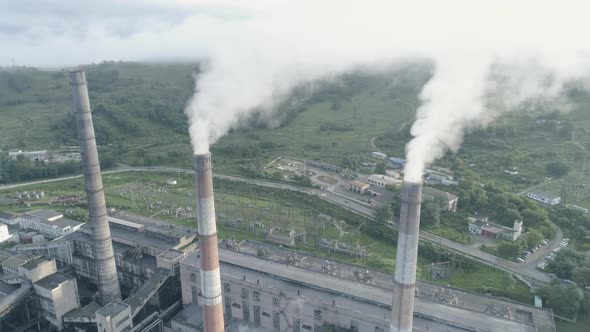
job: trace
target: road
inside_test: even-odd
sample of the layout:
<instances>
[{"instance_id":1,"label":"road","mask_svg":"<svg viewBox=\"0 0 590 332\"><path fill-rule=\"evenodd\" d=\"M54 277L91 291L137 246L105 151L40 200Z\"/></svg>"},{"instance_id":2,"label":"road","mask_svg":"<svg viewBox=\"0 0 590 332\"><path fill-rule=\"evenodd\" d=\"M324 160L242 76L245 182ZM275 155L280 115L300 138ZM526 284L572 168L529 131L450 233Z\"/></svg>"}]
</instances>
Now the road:
<instances>
[{"instance_id":1,"label":"road","mask_svg":"<svg viewBox=\"0 0 590 332\"><path fill-rule=\"evenodd\" d=\"M543 257L542 253L539 253L537 258L531 258L528 264L521 265L478 250L474 250L469 246L458 243L427 232L420 231L420 240L431 242L453 251L461 255L500 269L511 272L520 277L541 284L550 282L551 278L545 274L535 269L537 261ZM318 197L335 204L350 211L369 218L373 218L375 214L374 209L366 204L332 192L306 187L302 187L286 184L222 174L213 174L217 178L271 188L295 191ZM193 170L173 167L134 167L126 166L117 169L101 172L104 174L133 171L165 172L193 174ZM84 175L74 175L60 178L41 180L23 183L0 186L0 190L16 188L23 186L47 183L80 178ZM556 229L557 237L543 252L559 245L559 242L563 236L557 225L553 225ZM393 228L397 228L397 224L388 225Z\"/></svg>"}]
</instances>

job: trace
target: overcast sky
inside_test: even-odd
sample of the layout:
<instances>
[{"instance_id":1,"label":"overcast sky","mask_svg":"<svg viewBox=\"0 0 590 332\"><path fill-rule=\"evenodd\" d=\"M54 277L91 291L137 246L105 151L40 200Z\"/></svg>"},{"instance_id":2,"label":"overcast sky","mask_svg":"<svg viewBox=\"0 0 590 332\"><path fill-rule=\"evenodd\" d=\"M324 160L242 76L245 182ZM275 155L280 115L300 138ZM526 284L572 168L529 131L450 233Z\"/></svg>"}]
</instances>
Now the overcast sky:
<instances>
[{"instance_id":1,"label":"overcast sky","mask_svg":"<svg viewBox=\"0 0 590 332\"><path fill-rule=\"evenodd\" d=\"M556 58L562 63L570 61L586 50L586 35L590 28L586 15L588 8L584 1L530 1L425 0L409 1L253 0L1 0L0 5L0 65L63 66L110 60L149 60L176 59L193 60L232 49L247 52L265 62L264 52L273 52L294 62L303 62L305 58L319 63L379 60L404 55L454 54L458 51L524 54L529 55L543 53L543 57Z\"/></svg>"}]
</instances>

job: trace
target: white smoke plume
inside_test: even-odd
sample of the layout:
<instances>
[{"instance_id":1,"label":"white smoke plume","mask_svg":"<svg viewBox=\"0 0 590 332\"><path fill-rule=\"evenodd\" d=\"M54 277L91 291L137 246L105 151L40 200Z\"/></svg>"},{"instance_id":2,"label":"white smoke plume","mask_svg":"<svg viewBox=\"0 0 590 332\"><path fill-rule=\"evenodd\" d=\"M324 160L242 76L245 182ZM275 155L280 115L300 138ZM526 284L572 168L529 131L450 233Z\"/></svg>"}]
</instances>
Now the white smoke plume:
<instances>
[{"instance_id":1,"label":"white smoke plume","mask_svg":"<svg viewBox=\"0 0 590 332\"><path fill-rule=\"evenodd\" d=\"M293 86L343 72L360 65L376 67L412 57L431 58L435 64L434 76L421 93L423 104L417 112L417 121L411 130L415 137L408 147L407 179L419 181L424 167L449 150L459 149L465 129L486 125L505 112L523 110L523 102L539 96L559 101L563 82L587 75L590 46L585 41L590 30L586 1L566 0L477 1L469 0L428 1L364 0L339 1L241 0L139 0L39 1L0 1L0 42L8 52L0 52L0 65L62 66L106 60L205 60L207 66L196 82L196 92L187 107L194 150L201 153L253 109L269 109L283 98Z\"/></svg>"}]
</instances>

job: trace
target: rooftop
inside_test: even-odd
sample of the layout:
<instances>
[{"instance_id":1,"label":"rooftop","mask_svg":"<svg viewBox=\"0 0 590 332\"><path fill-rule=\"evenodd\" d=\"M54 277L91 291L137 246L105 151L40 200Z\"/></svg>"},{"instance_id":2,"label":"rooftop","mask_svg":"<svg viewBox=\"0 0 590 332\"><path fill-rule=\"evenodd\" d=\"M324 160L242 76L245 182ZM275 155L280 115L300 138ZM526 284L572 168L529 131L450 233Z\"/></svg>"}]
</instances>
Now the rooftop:
<instances>
[{"instance_id":1,"label":"rooftop","mask_svg":"<svg viewBox=\"0 0 590 332\"><path fill-rule=\"evenodd\" d=\"M353 180L348 183L351 185L357 187L362 187L360 188L365 187L369 185L358 180Z\"/></svg>"},{"instance_id":2,"label":"rooftop","mask_svg":"<svg viewBox=\"0 0 590 332\"><path fill-rule=\"evenodd\" d=\"M173 260L172 261L184 256L184 252L178 250L172 249L168 249L170 250L167 250L158 256L159 257L169 260Z\"/></svg>"},{"instance_id":3,"label":"rooftop","mask_svg":"<svg viewBox=\"0 0 590 332\"><path fill-rule=\"evenodd\" d=\"M104 317L110 316L114 316L120 313L124 310L129 308L130 310L130 305L127 304L121 301L116 300L109 303L105 306L98 310L96 313Z\"/></svg>"},{"instance_id":4,"label":"rooftop","mask_svg":"<svg viewBox=\"0 0 590 332\"><path fill-rule=\"evenodd\" d=\"M74 220L66 218L60 218L52 221L45 222L45 224L58 226L56 227L60 228L75 227L80 226L85 223Z\"/></svg>"},{"instance_id":5,"label":"rooftop","mask_svg":"<svg viewBox=\"0 0 590 332\"><path fill-rule=\"evenodd\" d=\"M44 263L50 262L52 261L43 257L39 257L34 259L33 259L22 265L21 267L26 269L28 270L32 270L36 268L40 265Z\"/></svg>"},{"instance_id":6,"label":"rooftop","mask_svg":"<svg viewBox=\"0 0 590 332\"><path fill-rule=\"evenodd\" d=\"M18 289L18 287L14 285L12 285L0 280L0 302L1 302L3 298L11 294Z\"/></svg>"},{"instance_id":7,"label":"rooftop","mask_svg":"<svg viewBox=\"0 0 590 332\"><path fill-rule=\"evenodd\" d=\"M172 320L173 321L183 326L190 328L196 332L198 329L202 330L202 326L197 323L202 321L202 309L196 304L190 304L177 314Z\"/></svg>"},{"instance_id":8,"label":"rooftop","mask_svg":"<svg viewBox=\"0 0 590 332\"><path fill-rule=\"evenodd\" d=\"M424 186L422 192L424 196L424 194L435 197L439 197L448 200L446 201L451 201L457 199L458 197L448 192L440 190L430 187Z\"/></svg>"},{"instance_id":9,"label":"rooftop","mask_svg":"<svg viewBox=\"0 0 590 332\"><path fill-rule=\"evenodd\" d=\"M339 294L346 294L373 303L383 306L391 306L391 298L392 280L391 274L373 270L368 271L374 278L375 284L371 285L354 280L353 274L354 270L366 271L366 268L344 263L337 262L338 267L342 273L341 277L331 276L321 272L326 259L300 252L296 253L300 257L307 257L301 267L296 267L285 263L289 250L265 244L249 241L245 241L241 246L241 254L220 248L219 252L222 265L230 264L232 273L240 273L235 268L240 267L240 271L249 271L253 274L252 278L259 278L260 272L279 277L279 279L288 280L332 293ZM434 296L443 286L420 281L416 284L420 295L416 299L415 313L453 322L460 322L469 326L483 328L487 326L508 331L535 331L535 327L527 325L520 321L494 316L486 313L486 309L493 304L500 304L509 307L513 316L518 320L521 313L530 314L532 322L537 327L539 332L555 330L551 311L524 304L460 290L448 287L443 287L452 291L458 298L459 306L452 306L441 303L434 302ZM257 256L257 249L264 246L271 250L271 256L266 259ZM331 298L325 300L332 302ZM226 273L222 267L222 273ZM484 327L482 321L486 322Z\"/></svg>"},{"instance_id":10,"label":"rooftop","mask_svg":"<svg viewBox=\"0 0 590 332\"><path fill-rule=\"evenodd\" d=\"M560 196L557 196L545 193L537 192L529 192L528 195L533 195L544 198L548 200L552 200L560 198Z\"/></svg>"},{"instance_id":11,"label":"rooftop","mask_svg":"<svg viewBox=\"0 0 590 332\"><path fill-rule=\"evenodd\" d=\"M52 210L37 210L27 213L27 215L28 215L39 218L49 220L55 218L63 217L63 214Z\"/></svg>"},{"instance_id":12,"label":"rooftop","mask_svg":"<svg viewBox=\"0 0 590 332\"><path fill-rule=\"evenodd\" d=\"M15 268L24 264L31 259L31 257L23 254L18 254L10 257L6 259L2 262L2 265Z\"/></svg>"},{"instance_id":13,"label":"rooftop","mask_svg":"<svg viewBox=\"0 0 590 332\"><path fill-rule=\"evenodd\" d=\"M0 210L0 219L2 219L9 220L14 218L18 216L17 215L13 213L7 212L1 212Z\"/></svg>"},{"instance_id":14,"label":"rooftop","mask_svg":"<svg viewBox=\"0 0 590 332\"><path fill-rule=\"evenodd\" d=\"M58 287L65 282L74 279L73 277L58 272L44 278L36 282L35 285L36 285L43 288L48 290L52 290Z\"/></svg>"}]
</instances>

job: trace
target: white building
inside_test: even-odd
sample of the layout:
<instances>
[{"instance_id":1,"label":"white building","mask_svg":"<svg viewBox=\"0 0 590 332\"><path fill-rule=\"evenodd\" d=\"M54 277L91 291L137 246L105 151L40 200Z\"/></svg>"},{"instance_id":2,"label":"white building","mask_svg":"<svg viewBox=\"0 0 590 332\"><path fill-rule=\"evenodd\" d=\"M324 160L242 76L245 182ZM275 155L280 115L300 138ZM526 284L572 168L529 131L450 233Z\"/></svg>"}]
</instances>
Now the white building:
<instances>
[{"instance_id":1,"label":"white building","mask_svg":"<svg viewBox=\"0 0 590 332\"><path fill-rule=\"evenodd\" d=\"M8 231L8 226L4 224L0 224L0 243L1 243L9 239L10 237L10 235Z\"/></svg>"},{"instance_id":2,"label":"white building","mask_svg":"<svg viewBox=\"0 0 590 332\"><path fill-rule=\"evenodd\" d=\"M49 159L49 152L46 150L32 151L13 150L9 151L9 156L15 159L20 155L22 155L26 158L32 161L38 161L47 162Z\"/></svg>"},{"instance_id":3,"label":"white building","mask_svg":"<svg viewBox=\"0 0 590 332\"><path fill-rule=\"evenodd\" d=\"M44 318L59 330L63 329L63 323L62 319L65 314L74 309L80 308L78 289L76 278L60 273L54 273L34 283L34 288L39 300Z\"/></svg>"},{"instance_id":4,"label":"white building","mask_svg":"<svg viewBox=\"0 0 590 332\"><path fill-rule=\"evenodd\" d=\"M537 192L527 192L527 197L536 201L540 202L544 204L553 205L551 206L557 205L561 203L561 197Z\"/></svg>"},{"instance_id":5,"label":"white building","mask_svg":"<svg viewBox=\"0 0 590 332\"><path fill-rule=\"evenodd\" d=\"M383 160L385 160L387 157L387 155L383 153L379 152L372 152L372 157L376 159Z\"/></svg>"},{"instance_id":6,"label":"white building","mask_svg":"<svg viewBox=\"0 0 590 332\"><path fill-rule=\"evenodd\" d=\"M27 213L19 218L20 226L23 229L35 230L45 237L54 239L74 232L80 228L83 224L83 223L63 217L63 214L49 210L39 210Z\"/></svg>"},{"instance_id":7,"label":"white building","mask_svg":"<svg viewBox=\"0 0 590 332\"><path fill-rule=\"evenodd\" d=\"M400 183L401 181L392 177L391 177L384 175L374 174L369 176L367 180L369 184L377 186L384 188L389 185L396 185Z\"/></svg>"},{"instance_id":8,"label":"white building","mask_svg":"<svg viewBox=\"0 0 590 332\"><path fill-rule=\"evenodd\" d=\"M130 305L120 301L113 301L108 304L96 312L96 318L98 331L103 332L114 332L127 331L133 327L133 323L131 309Z\"/></svg>"},{"instance_id":9,"label":"white building","mask_svg":"<svg viewBox=\"0 0 590 332\"><path fill-rule=\"evenodd\" d=\"M502 239L513 241L517 240L522 234L523 228L523 220L515 220L513 228L511 228L496 224L488 222L488 217L479 219L469 217L468 230L472 234L480 235L493 238Z\"/></svg>"}]
</instances>

